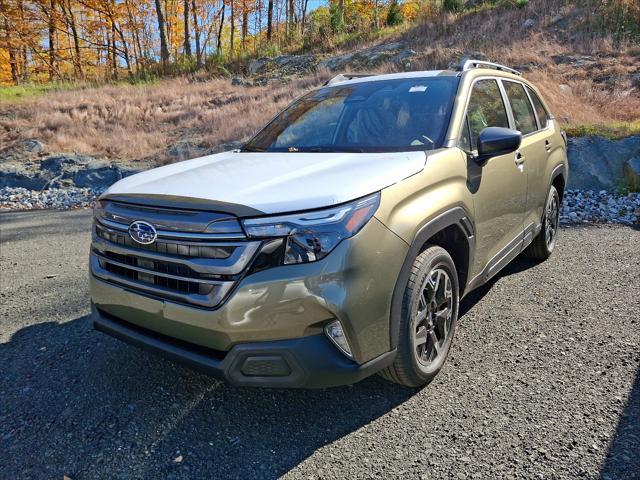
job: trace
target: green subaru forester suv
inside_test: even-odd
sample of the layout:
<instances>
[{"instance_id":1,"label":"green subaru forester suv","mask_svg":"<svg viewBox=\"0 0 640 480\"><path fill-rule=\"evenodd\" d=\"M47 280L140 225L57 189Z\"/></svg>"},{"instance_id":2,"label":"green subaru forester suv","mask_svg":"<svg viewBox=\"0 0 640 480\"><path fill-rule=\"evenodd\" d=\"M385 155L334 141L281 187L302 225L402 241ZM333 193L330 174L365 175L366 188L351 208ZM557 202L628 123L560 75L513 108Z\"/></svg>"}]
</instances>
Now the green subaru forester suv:
<instances>
[{"instance_id":1,"label":"green subaru forester suv","mask_svg":"<svg viewBox=\"0 0 640 480\"><path fill-rule=\"evenodd\" d=\"M555 247L561 201L568 174L565 137L535 87L514 70L497 64L468 60L454 71L428 71L381 75L340 75L294 102L240 149L161 167L120 180L101 196L96 206L90 257L92 320L95 328L122 340L169 357L236 385L280 387L325 387L353 383L375 373L406 386L420 386L429 383L441 369L451 347L461 297L486 282L522 252L538 260L546 259Z\"/></svg>"}]
</instances>

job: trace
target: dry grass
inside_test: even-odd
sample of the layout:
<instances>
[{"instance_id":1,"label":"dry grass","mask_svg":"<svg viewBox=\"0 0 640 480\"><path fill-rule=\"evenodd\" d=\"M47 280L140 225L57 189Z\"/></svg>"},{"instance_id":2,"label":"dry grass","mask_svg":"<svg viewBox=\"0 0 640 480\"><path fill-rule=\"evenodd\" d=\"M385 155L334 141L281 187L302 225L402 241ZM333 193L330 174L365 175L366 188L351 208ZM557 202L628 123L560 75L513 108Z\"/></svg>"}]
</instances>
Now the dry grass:
<instances>
[{"instance_id":1,"label":"dry grass","mask_svg":"<svg viewBox=\"0 0 640 480\"><path fill-rule=\"evenodd\" d=\"M147 86L107 86L82 90L58 92L30 99L15 105L0 104L0 144L5 151L25 138L36 138L46 143L50 152L72 151L114 159L137 159L152 158L158 161L164 161L166 148L180 140L186 140L204 148L247 137L263 123L310 87L323 81L319 76L279 86L245 88L234 86L227 80L219 79L195 82L184 79L170 80Z\"/></svg>"},{"instance_id":2,"label":"dry grass","mask_svg":"<svg viewBox=\"0 0 640 480\"><path fill-rule=\"evenodd\" d=\"M565 125L572 126L586 124L603 124L625 122L632 124L640 120L640 90L630 84L631 73L640 72L640 46L631 43L615 45L610 36L596 35L584 27L586 12L574 6L558 6L563 3L553 0L540 0L523 9L499 10L487 10L470 14L441 16L434 22L425 22L406 34L405 38L419 54L418 68L445 68L452 59L468 54L475 56L479 54L491 60L518 68L539 88L555 114ZM558 58L563 56L587 56L590 60L576 67L571 61L559 62ZM527 29L523 25L527 19L535 19L535 28Z\"/></svg>"},{"instance_id":3,"label":"dry grass","mask_svg":"<svg viewBox=\"0 0 640 480\"><path fill-rule=\"evenodd\" d=\"M227 141L245 138L293 99L327 77L327 72L277 86L247 88L234 86L227 80L170 80L147 86L107 86L82 90L50 93L15 104L0 103L0 153L22 139L35 138L44 141L52 152L73 151L109 158L166 160L166 149L177 141L187 140L206 149ZM418 54L412 64L413 69L443 68L464 54L482 55L489 59L521 68L540 89L556 115L571 132L640 132L640 92L629 84L630 73L640 71L640 45L614 45L611 38L586 33L579 27L586 14L575 7L558 7L556 0L541 0L522 10L488 10L462 15L445 15L397 33L393 39L404 39ZM554 60L560 55L591 55L591 60L580 66ZM528 17L536 20L535 28L525 29L522 25ZM563 21L552 21L559 12ZM600 130L590 125L609 125ZM391 67L383 66L380 71L388 71Z\"/></svg>"}]
</instances>

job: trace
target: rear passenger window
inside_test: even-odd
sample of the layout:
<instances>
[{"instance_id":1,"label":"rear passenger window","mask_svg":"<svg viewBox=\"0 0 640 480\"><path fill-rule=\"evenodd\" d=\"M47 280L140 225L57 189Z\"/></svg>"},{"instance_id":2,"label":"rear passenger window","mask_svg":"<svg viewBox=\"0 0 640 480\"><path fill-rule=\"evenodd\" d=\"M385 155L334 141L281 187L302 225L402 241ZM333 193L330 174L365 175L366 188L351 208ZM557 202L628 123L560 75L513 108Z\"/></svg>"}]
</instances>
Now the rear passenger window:
<instances>
[{"instance_id":1,"label":"rear passenger window","mask_svg":"<svg viewBox=\"0 0 640 480\"><path fill-rule=\"evenodd\" d=\"M530 96L539 121L540 129L545 129L548 125L548 113L546 110L537 94L532 90L526 86L527 91Z\"/></svg>"},{"instance_id":2,"label":"rear passenger window","mask_svg":"<svg viewBox=\"0 0 640 480\"><path fill-rule=\"evenodd\" d=\"M533 109L522 84L507 81L503 81L504 86L509 100L514 117L516 129L522 132L523 135L537 131L537 125Z\"/></svg>"},{"instance_id":3,"label":"rear passenger window","mask_svg":"<svg viewBox=\"0 0 640 480\"><path fill-rule=\"evenodd\" d=\"M490 79L484 79L475 83L472 90L467 111L467 116L471 139L471 149L476 151L479 134L485 127L500 127L509 128L509 123L504 103L496 80Z\"/></svg>"}]
</instances>

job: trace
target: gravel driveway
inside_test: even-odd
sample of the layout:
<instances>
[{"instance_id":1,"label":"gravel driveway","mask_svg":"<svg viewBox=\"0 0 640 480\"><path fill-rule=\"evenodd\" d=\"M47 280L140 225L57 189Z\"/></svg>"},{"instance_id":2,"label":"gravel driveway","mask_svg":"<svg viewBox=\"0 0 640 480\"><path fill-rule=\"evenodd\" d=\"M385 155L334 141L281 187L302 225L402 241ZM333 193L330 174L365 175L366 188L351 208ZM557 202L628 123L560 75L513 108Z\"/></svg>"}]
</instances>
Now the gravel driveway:
<instances>
[{"instance_id":1,"label":"gravel driveway","mask_svg":"<svg viewBox=\"0 0 640 480\"><path fill-rule=\"evenodd\" d=\"M436 381L422 391L402 388L373 377L351 387L314 391L258 390L233 388L93 331L88 321L87 263L90 217L89 211L1 213L0 398L0 478L186 478L371 478L640 478L640 232L630 227L578 227L562 229L557 251L549 261L537 266L518 259L497 280L466 298L451 357Z\"/></svg>"}]
</instances>

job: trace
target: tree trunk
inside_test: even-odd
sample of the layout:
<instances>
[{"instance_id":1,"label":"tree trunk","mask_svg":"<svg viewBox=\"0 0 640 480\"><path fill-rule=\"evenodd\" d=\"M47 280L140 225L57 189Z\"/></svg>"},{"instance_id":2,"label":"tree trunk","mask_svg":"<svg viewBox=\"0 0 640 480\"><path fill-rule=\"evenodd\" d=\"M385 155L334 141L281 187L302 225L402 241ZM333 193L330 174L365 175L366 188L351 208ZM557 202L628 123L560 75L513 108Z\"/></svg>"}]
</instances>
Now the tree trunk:
<instances>
[{"instance_id":1,"label":"tree trunk","mask_svg":"<svg viewBox=\"0 0 640 480\"><path fill-rule=\"evenodd\" d=\"M110 22L111 26L112 50L112 54L111 58L112 60L112 64L113 78L118 79L117 57L117 53L116 34L115 25L112 18Z\"/></svg>"},{"instance_id":2,"label":"tree trunk","mask_svg":"<svg viewBox=\"0 0 640 480\"><path fill-rule=\"evenodd\" d=\"M304 36L305 24L306 20L306 16L308 5L308 0L303 0L302 18L301 21L301 27L300 32L301 30L301 35Z\"/></svg>"},{"instance_id":3,"label":"tree trunk","mask_svg":"<svg viewBox=\"0 0 640 480\"><path fill-rule=\"evenodd\" d=\"M129 24L131 25L134 42L133 48L134 52L134 56L136 65L136 72L139 72L140 70L145 71L145 67L144 56L140 39L139 30L137 26L137 21L136 21L131 8L131 4L129 0L126 0L126 4L129 20Z\"/></svg>"},{"instance_id":4,"label":"tree trunk","mask_svg":"<svg viewBox=\"0 0 640 480\"><path fill-rule=\"evenodd\" d=\"M292 37L295 30L295 5L294 0L288 0L289 2L289 16L290 14L289 23L290 21L289 30L289 36Z\"/></svg>"},{"instance_id":5,"label":"tree trunk","mask_svg":"<svg viewBox=\"0 0 640 480\"><path fill-rule=\"evenodd\" d=\"M105 14L105 25L104 29L106 40L106 53L105 72L105 76L106 80L111 79L112 73L110 69L112 64L111 58L113 51L112 47L110 31L109 27L107 23L107 18Z\"/></svg>"},{"instance_id":6,"label":"tree trunk","mask_svg":"<svg viewBox=\"0 0 640 480\"><path fill-rule=\"evenodd\" d=\"M374 27L378 30L380 26L379 21L378 0L375 0L374 5Z\"/></svg>"},{"instance_id":7,"label":"tree trunk","mask_svg":"<svg viewBox=\"0 0 640 480\"><path fill-rule=\"evenodd\" d=\"M192 56L190 40L189 23L189 8L190 0L184 0L184 51L185 55L189 58Z\"/></svg>"},{"instance_id":8,"label":"tree trunk","mask_svg":"<svg viewBox=\"0 0 640 480\"><path fill-rule=\"evenodd\" d=\"M248 8L246 2L246 0L242 0L242 33L241 31L242 39L242 50L244 51L246 48L246 39L248 32Z\"/></svg>"},{"instance_id":9,"label":"tree trunk","mask_svg":"<svg viewBox=\"0 0 640 480\"><path fill-rule=\"evenodd\" d=\"M21 69L21 73L22 81L28 82L29 78L29 73L28 56L27 45L25 44L21 49L21 63L22 61ZM22 25L26 24L25 23L24 9L23 0L18 0L17 3L20 14L20 20Z\"/></svg>"},{"instance_id":10,"label":"tree trunk","mask_svg":"<svg viewBox=\"0 0 640 480\"><path fill-rule=\"evenodd\" d=\"M155 0L156 11L157 15L158 25L161 47L161 61L163 69L166 68L166 65L169 61L169 54L167 38L166 34L165 21L164 14L163 16L160 0Z\"/></svg>"},{"instance_id":11,"label":"tree trunk","mask_svg":"<svg viewBox=\"0 0 640 480\"><path fill-rule=\"evenodd\" d=\"M50 6L48 14L48 31L49 53L49 80L53 81L56 76L56 52L55 48L56 18L56 12L55 10L56 4L55 0L50 0Z\"/></svg>"},{"instance_id":12,"label":"tree trunk","mask_svg":"<svg viewBox=\"0 0 640 480\"><path fill-rule=\"evenodd\" d=\"M224 3L221 8L220 19L220 23L217 36L216 50L216 54L220 56L221 48L221 40L224 22L225 16L225 8Z\"/></svg>"},{"instance_id":13,"label":"tree trunk","mask_svg":"<svg viewBox=\"0 0 640 480\"><path fill-rule=\"evenodd\" d=\"M17 85L20 83L20 79L18 71L16 54L13 46L11 45L9 24L6 15L4 21L5 37L6 43L6 47L8 50L10 67L11 71L11 75L13 82Z\"/></svg>"},{"instance_id":14,"label":"tree trunk","mask_svg":"<svg viewBox=\"0 0 640 480\"><path fill-rule=\"evenodd\" d=\"M235 2L234 0L230 0L231 11L230 20L230 58L233 58L234 52L234 44L235 24L235 17L234 6Z\"/></svg>"},{"instance_id":15,"label":"tree trunk","mask_svg":"<svg viewBox=\"0 0 640 480\"><path fill-rule=\"evenodd\" d=\"M273 0L268 0L267 26L267 40L271 43L273 31L272 33L273 23Z\"/></svg>"},{"instance_id":16,"label":"tree trunk","mask_svg":"<svg viewBox=\"0 0 640 480\"><path fill-rule=\"evenodd\" d=\"M196 64L197 68L201 68L203 64L202 63L202 54L200 42L200 29L198 24L198 20L195 0L192 0L191 11L192 11L194 34L195 39L196 57Z\"/></svg>"},{"instance_id":17,"label":"tree trunk","mask_svg":"<svg viewBox=\"0 0 640 480\"><path fill-rule=\"evenodd\" d=\"M77 78L83 78L82 61L79 38L74 14L72 9L71 2L67 0L65 5L65 2L61 3L61 7L64 12L71 30L73 39L75 53L74 70Z\"/></svg>"}]
</instances>

